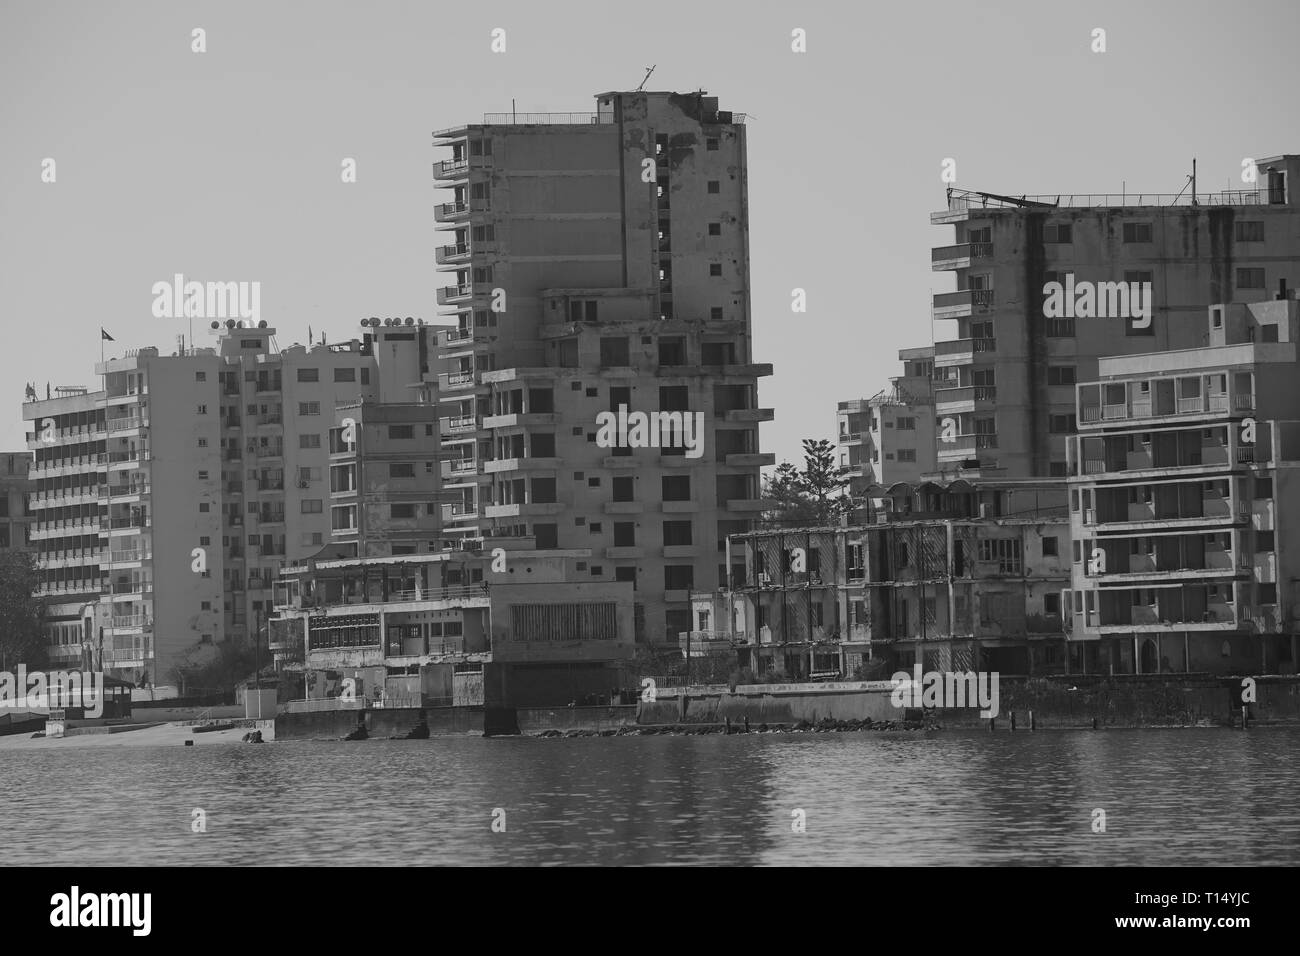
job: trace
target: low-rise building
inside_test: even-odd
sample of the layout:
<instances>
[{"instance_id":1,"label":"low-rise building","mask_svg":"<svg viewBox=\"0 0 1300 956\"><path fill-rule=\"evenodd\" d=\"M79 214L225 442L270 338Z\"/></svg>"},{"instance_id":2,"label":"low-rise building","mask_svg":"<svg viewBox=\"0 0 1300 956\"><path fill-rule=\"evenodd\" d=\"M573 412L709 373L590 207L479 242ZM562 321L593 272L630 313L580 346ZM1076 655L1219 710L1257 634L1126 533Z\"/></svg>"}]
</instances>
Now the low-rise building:
<instances>
[{"instance_id":1,"label":"low-rise building","mask_svg":"<svg viewBox=\"0 0 1300 956\"><path fill-rule=\"evenodd\" d=\"M318 556L299 566L285 569L276 588L273 650L279 663L306 669L309 697L335 696L348 678L358 696L383 706L551 706L605 694L627 681L621 671L634 652L633 597L631 582L576 581L591 552L495 548L481 552L462 547L435 554L412 554L373 558Z\"/></svg>"},{"instance_id":2,"label":"low-rise building","mask_svg":"<svg viewBox=\"0 0 1300 956\"><path fill-rule=\"evenodd\" d=\"M885 504L875 511L871 525L767 531L732 536L728 541L733 587L715 597L699 596L696 623L713 623L692 635L694 640L736 644L739 666L784 673L792 678L878 675L920 663L928 670L995 670L1007 673L1049 673L1065 670L1062 598L1069 583L1068 530L1062 481L990 481L977 486L960 479L945 485L933 481L868 490Z\"/></svg>"}]
</instances>

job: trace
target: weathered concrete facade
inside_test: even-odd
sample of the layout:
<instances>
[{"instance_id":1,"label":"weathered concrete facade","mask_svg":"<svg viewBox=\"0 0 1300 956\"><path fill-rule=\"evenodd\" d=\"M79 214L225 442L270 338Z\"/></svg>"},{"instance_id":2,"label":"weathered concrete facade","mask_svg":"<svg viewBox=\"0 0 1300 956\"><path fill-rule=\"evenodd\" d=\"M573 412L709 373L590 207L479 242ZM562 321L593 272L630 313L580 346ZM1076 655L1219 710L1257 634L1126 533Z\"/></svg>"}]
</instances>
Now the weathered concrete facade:
<instances>
[{"instance_id":1,"label":"weathered concrete facade","mask_svg":"<svg viewBox=\"0 0 1300 956\"><path fill-rule=\"evenodd\" d=\"M1202 316L1209 303L1270 300L1281 287L1291 296L1300 280L1300 193L1296 187L1300 156L1285 156L1257 161L1260 188L1226 193L1173 196L1045 196L1013 198L952 188L947 209L931 215L931 222L955 226L954 245L933 249L932 268L956 273L958 291L934 295L933 318L956 321L956 335L936 343L936 415L955 424L952 440L938 442L938 459L942 469L1011 477L1066 475L1065 443L1075 430L1074 383L1096 380L1100 357L1197 348L1205 344ZM1141 328L1122 317L1046 318L1044 285L1069 275L1082 282L1150 282L1154 307L1150 325Z\"/></svg>"},{"instance_id":2,"label":"weathered concrete facade","mask_svg":"<svg viewBox=\"0 0 1300 956\"><path fill-rule=\"evenodd\" d=\"M1296 672L1300 519L1289 511L1290 492L1300 490L1300 396L1295 387L1300 336L1300 302L1289 300L1212 306L1202 317L1203 348L1102 359L1098 379L1078 385L1079 436L1070 445L1073 593L1071 649L1076 668L1102 673L1208 672L1213 673L1292 673Z\"/></svg>"},{"instance_id":3,"label":"weathered concrete facade","mask_svg":"<svg viewBox=\"0 0 1300 956\"><path fill-rule=\"evenodd\" d=\"M580 580L627 582L635 587L635 633L641 642L671 642L690 625L689 590L721 585L721 539L746 528L761 505L759 468L774 459L760 452L758 423L773 416L758 405L757 378L772 371L751 358L744 115L719 110L716 96L634 92L601 94L591 115L495 116L436 134L452 157L435 165L435 175L454 195L435 215L455 241L438 249L437 261L456 281L437 295L457 325L437 343L444 447L453 454L456 501L446 507L446 534L491 540L523 539L532 548L591 549L593 559L574 569ZM622 406L634 411L703 415L702 454L686 456L679 447L600 447L596 416Z\"/></svg>"}]
</instances>

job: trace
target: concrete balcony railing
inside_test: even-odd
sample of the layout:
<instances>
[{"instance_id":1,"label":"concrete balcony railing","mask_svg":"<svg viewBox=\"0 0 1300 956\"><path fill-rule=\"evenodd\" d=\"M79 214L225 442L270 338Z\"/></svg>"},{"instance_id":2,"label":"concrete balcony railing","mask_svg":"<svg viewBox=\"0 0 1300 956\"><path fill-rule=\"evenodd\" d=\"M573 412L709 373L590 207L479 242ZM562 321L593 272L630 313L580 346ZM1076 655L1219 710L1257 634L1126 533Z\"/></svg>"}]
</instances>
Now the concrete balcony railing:
<instances>
[{"instance_id":1,"label":"concrete balcony railing","mask_svg":"<svg viewBox=\"0 0 1300 956\"><path fill-rule=\"evenodd\" d=\"M981 290L966 290L933 295L933 318L953 318L988 312L993 309L995 301L993 289L983 289Z\"/></svg>"},{"instance_id":2,"label":"concrete balcony railing","mask_svg":"<svg viewBox=\"0 0 1300 956\"><path fill-rule=\"evenodd\" d=\"M979 243L964 243L932 248L932 265L938 272L968 267L972 260L990 259L993 255L993 245L990 241Z\"/></svg>"}]
</instances>

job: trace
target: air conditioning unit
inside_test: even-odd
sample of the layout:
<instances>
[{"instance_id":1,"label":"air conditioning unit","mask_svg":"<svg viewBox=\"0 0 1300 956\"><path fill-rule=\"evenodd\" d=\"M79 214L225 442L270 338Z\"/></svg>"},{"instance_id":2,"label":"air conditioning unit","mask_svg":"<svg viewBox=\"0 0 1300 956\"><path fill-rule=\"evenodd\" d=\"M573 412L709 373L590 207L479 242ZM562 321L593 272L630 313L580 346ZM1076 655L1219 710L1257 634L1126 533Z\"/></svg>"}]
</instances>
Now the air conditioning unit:
<instances>
[{"instance_id":1,"label":"air conditioning unit","mask_svg":"<svg viewBox=\"0 0 1300 956\"><path fill-rule=\"evenodd\" d=\"M310 487L310 483L307 479L302 479L297 483L297 487L301 489L306 489Z\"/></svg>"}]
</instances>

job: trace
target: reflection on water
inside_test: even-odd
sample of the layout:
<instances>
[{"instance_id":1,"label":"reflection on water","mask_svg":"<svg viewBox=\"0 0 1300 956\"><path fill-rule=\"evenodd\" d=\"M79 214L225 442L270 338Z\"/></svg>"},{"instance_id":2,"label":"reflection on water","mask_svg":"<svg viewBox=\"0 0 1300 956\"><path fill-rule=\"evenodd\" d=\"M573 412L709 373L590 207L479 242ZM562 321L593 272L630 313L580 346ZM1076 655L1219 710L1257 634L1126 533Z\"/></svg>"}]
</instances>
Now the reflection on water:
<instances>
[{"instance_id":1,"label":"reflection on water","mask_svg":"<svg viewBox=\"0 0 1300 956\"><path fill-rule=\"evenodd\" d=\"M1249 732L1213 730L937 734L930 736L870 733L553 739L464 737L423 741L279 742L264 746L69 748L65 750L0 751L0 861L6 864L684 864L1219 864L1300 864L1300 809L1293 798L1300 776L1294 760L1300 729L1260 729ZM207 811L207 833L190 833L192 809ZM1092 809L1106 810L1106 833L1091 832ZM491 832L493 808L505 809L506 833ZM794 809L806 811L806 833L792 832Z\"/></svg>"}]
</instances>

